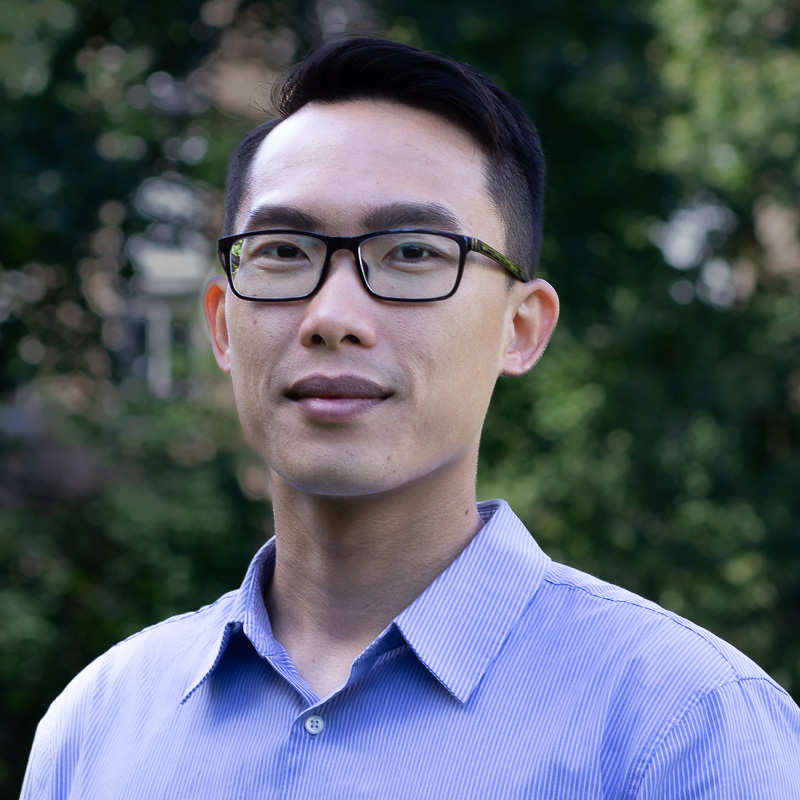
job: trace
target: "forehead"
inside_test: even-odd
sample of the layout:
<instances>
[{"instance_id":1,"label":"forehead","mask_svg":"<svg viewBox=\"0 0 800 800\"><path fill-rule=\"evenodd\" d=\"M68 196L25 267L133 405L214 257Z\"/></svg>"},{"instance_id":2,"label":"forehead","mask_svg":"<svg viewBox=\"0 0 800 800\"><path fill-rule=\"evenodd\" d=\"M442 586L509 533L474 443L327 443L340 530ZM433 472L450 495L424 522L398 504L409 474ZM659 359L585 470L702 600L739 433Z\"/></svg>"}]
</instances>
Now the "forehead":
<instances>
[{"instance_id":1,"label":"forehead","mask_svg":"<svg viewBox=\"0 0 800 800\"><path fill-rule=\"evenodd\" d=\"M355 234L379 227L443 227L483 238L480 229L493 245L502 233L502 220L486 188L486 159L479 145L468 133L437 114L389 102L363 100L328 104L311 103L278 125L262 142L252 162L237 224L238 230L281 224L280 213L302 212L296 222L314 222L323 233ZM399 218L375 213L388 207L404 210ZM435 207L442 213L424 220L424 209ZM304 227L287 218L285 224L290 227ZM414 207L420 210L422 217L414 219Z\"/></svg>"}]
</instances>

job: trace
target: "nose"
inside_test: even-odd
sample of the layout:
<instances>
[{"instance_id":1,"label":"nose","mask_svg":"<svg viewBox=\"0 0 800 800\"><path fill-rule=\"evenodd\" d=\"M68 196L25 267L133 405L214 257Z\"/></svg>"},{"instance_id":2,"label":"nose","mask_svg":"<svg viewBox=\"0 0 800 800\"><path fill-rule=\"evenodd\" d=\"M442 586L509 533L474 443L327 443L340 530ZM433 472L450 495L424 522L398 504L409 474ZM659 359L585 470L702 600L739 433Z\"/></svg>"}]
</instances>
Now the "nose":
<instances>
[{"instance_id":1,"label":"nose","mask_svg":"<svg viewBox=\"0 0 800 800\"><path fill-rule=\"evenodd\" d=\"M335 350L349 343L371 348L377 342L374 315L378 302L370 296L363 284L353 254L341 249L332 254L329 270L324 284L308 302L308 306L299 330L301 344L307 347L322 346Z\"/></svg>"}]
</instances>

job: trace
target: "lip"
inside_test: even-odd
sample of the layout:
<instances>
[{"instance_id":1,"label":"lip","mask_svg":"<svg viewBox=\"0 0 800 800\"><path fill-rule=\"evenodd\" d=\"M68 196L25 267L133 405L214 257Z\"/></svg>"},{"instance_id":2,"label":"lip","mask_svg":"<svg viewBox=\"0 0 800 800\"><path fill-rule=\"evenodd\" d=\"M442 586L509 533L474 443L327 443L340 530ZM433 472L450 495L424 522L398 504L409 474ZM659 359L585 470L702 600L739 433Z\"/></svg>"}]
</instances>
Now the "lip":
<instances>
[{"instance_id":1,"label":"lip","mask_svg":"<svg viewBox=\"0 0 800 800\"><path fill-rule=\"evenodd\" d=\"M357 375L347 374L331 377L318 374L314 374L298 380L289 387L284 394L291 399L298 400L309 398L336 399L385 399L390 396L391 392L375 382Z\"/></svg>"},{"instance_id":2,"label":"lip","mask_svg":"<svg viewBox=\"0 0 800 800\"><path fill-rule=\"evenodd\" d=\"M320 374L314 374L300 379L289 386L284 393L287 398L301 407L306 414L315 419L322 421L345 421L372 410L393 395L390 390L371 380L358 375L346 374L335 376L327 376Z\"/></svg>"}]
</instances>

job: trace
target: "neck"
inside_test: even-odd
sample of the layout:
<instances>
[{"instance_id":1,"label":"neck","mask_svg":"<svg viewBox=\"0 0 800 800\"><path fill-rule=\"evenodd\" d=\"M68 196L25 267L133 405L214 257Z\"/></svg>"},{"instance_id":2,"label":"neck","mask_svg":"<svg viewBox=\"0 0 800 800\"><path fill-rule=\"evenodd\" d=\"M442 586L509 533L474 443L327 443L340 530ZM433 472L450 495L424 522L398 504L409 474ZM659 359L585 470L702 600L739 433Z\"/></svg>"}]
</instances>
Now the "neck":
<instances>
[{"instance_id":1,"label":"neck","mask_svg":"<svg viewBox=\"0 0 800 800\"><path fill-rule=\"evenodd\" d=\"M272 490L277 543L274 578L264 594L274 634L288 652L302 676L321 697L346 679L352 660L457 557L482 525L475 503L474 463L468 480L433 479L429 477L390 491L364 497L332 497L313 495L297 490L273 473Z\"/></svg>"}]
</instances>

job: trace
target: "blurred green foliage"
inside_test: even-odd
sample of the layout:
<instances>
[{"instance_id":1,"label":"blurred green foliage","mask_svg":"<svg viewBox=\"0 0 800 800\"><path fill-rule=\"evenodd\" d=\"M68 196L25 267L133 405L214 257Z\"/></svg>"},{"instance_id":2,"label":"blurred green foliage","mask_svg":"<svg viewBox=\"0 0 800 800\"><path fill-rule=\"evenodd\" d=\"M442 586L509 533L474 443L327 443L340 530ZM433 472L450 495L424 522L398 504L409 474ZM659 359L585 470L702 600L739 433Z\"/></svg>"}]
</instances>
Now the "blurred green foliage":
<instances>
[{"instance_id":1,"label":"blurred green foliage","mask_svg":"<svg viewBox=\"0 0 800 800\"><path fill-rule=\"evenodd\" d=\"M796 532L800 511L800 155L800 18L789 0L591 0L577 8L552 2L380 0L261 3L224 0L146 4L123 0L6 0L0 7L0 167L5 181L0 203L0 447L0 703L0 792L17 791L36 721L74 673L118 639L165 616L198 607L237 585L250 557L271 529L264 468L244 446L226 380L217 376L196 322L197 304L191 296L149 296L132 243L200 249L203 270L213 270L213 240L219 225L224 162L238 136L262 119L269 80L320 38L346 30L373 30L474 63L521 99L540 128L551 173L543 270L563 299L560 327L541 363L525 379L500 381L485 430L479 479L480 496L505 496L551 555L659 601L735 643L800 697L800 550ZM154 379L154 307L168 308L173 324L167 383ZM190 199L172 215L145 198L145 183Z\"/></svg>"}]
</instances>

